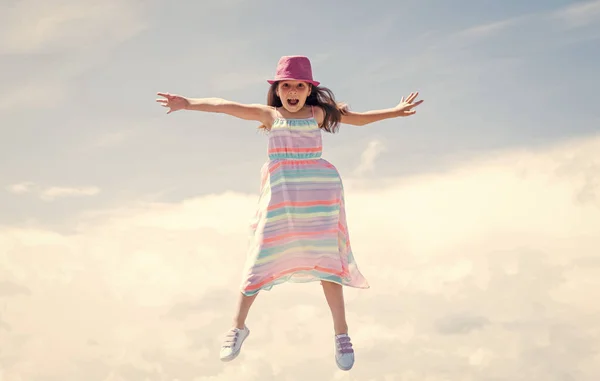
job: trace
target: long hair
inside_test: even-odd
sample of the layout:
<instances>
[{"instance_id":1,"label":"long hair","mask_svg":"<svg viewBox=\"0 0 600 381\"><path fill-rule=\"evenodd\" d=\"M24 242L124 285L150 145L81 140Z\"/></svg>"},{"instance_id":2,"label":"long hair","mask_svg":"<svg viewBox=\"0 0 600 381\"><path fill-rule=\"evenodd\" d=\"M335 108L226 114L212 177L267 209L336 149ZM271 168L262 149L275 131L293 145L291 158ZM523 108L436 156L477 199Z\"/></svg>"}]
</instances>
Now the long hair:
<instances>
[{"instance_id":1,"label":"long hair","mask_svg":"<svg viewBox=\"0 0 600 381\"><path fill-rule=\"evenodd\" d=\"M342 115L348 110L348 105L336 102L333 92L329 89L325 87L315 86L311 86L311 91L304 104L311 106L317 106L322 108L325 114L323 122L319 127L327 132L334 133L338 130ZM269 88L267 96L267 105L274 107L282 107L283 105L280 97L275 93L279 82L275 82ZM266 125L261 125L258 129L266 129Z\"/></svg>"}]
</instances>

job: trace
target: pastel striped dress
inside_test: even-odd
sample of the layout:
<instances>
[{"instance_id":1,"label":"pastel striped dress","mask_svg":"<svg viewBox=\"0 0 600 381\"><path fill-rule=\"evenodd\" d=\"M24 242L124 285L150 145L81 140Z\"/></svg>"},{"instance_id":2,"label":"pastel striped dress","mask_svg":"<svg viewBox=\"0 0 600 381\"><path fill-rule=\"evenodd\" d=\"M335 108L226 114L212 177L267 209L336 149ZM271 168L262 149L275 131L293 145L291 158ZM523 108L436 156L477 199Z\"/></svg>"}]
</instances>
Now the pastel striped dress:
<instances>
[{"instance_id":1,"label":"pastel striped dress","mask_svg":"<svg viewBox=\"0 0 600 381\"><path fill-rule=\"evenodd\" d=\"M277 118L269 132L268 153L269 160L261 169L261 190L256 213L251 225L252 237L245 264L242 285L242 293L248 296L253 295L262 290L269 290L275 285L285 282L331 281L342 285L359 288L369 288L368 283L359 270L352 252L346 220L342 180L336 168L322 157L322 133L314 117L303 119L293 119Z\"/></svg>"}]
</instances>

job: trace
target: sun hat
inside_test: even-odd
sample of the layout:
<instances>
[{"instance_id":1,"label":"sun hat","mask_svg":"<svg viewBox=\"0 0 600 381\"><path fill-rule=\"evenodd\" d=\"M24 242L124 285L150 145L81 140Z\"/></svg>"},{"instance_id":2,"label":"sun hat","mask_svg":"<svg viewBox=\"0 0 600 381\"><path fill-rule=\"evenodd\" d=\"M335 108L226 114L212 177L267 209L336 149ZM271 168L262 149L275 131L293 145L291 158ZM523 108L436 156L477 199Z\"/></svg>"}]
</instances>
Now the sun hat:
<instances>
[{"instance_id":1,"label":"sun hat","mask_svg":"<svg viewBox=\"0 0 600 381\"><path fill-rule=\"evenodd\" d=\"M271 84L272 84L278 81L289 80L305 81L315 86L319 86L320 82L313 80L311 64L309 59L304 56L295 55L293 56L282 56L279 61L276 70L276 74L274 78L266 81Z\"/></svg>"}]
</instances>

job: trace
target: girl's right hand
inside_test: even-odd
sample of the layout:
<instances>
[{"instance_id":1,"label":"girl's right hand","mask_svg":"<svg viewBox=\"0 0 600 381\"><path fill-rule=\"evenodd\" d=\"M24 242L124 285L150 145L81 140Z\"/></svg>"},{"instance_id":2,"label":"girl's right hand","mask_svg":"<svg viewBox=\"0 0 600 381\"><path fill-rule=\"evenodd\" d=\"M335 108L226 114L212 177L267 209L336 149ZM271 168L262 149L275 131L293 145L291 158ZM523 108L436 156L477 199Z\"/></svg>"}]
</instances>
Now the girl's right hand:
<instances>
[{"instance_id":1,"label":"girl's right hand","mask_svg":"<svg viewBox=\"0 0 600 381\"><path fill-rule=\"evenodd\" d=\"M177 95L166 93L162 93L160 92L156 94L163 97L166 99L157 99L156 101L160 103L164 107L168 107L170 111L166 111L168 115L172 112L187 108L190 103L185 97Z\"/></svg>"}]
</instances>

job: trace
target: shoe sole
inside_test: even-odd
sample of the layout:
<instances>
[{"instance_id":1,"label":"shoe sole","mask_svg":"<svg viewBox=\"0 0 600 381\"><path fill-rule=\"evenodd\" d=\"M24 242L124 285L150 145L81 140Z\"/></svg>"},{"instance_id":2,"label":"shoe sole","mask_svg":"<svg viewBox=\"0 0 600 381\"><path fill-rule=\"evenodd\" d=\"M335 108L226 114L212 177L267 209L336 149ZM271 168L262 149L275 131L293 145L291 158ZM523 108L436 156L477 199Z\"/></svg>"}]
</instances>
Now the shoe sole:
<instances>
[{"instance_id":1,"label":"shoe sole","mask_svg":"<svg viewBox=\"0 0 600 381\"><path fill-rule=\"evenodd\" d=\"M343 367L337 360L336 358L336 363L339 369L344 371L348 371L353 368L354 363L348 367Z\"/></svg>"}]
</instances>

